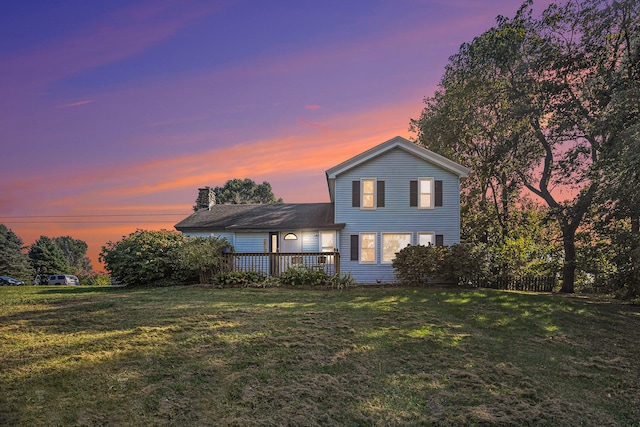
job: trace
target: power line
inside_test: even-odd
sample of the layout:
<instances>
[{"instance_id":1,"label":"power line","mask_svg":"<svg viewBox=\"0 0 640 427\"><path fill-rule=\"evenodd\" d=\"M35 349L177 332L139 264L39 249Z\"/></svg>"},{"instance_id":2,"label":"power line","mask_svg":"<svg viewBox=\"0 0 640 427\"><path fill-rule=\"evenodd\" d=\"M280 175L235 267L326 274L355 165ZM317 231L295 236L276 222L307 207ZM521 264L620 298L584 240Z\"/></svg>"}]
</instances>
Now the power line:
<instances>
[{"instance_id":1,"label":"power line","mask_svg":"<svg viewBox=\"0 0 640 427\"><path fill-rule=\"evenodd\" d=\"M130 224L142 222L146 224L153 223L164 223L176 221L169 218L165 220L154 219L142 220L140 218L161 217L177 217L184 218L186 213L149 213L147 214L91 214L69 215L14 215L4 216L0 215L0 222L5 222L13 224ZM112 218L123 218L127 217L132 218L127 220L109 219Z\"/></svg>"}]
</instances>

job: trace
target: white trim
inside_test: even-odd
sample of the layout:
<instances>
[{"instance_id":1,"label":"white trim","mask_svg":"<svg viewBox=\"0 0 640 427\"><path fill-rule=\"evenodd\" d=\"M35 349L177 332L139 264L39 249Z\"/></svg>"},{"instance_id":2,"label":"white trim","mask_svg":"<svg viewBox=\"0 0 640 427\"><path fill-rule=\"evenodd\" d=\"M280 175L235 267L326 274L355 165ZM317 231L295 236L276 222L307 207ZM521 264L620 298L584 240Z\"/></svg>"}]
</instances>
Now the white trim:
<instances>
[{"instance_id":1,"label":"white trim","mask_svg":"<svg viewBox=\"0 0 640 427\"><path fill-rule=\"evenodd\" d=\"M377 210L377 178L367 177L369 178L360 178L360 210ZM365 197L364 188L364 181L373 181L373 190L371 194L372 196L372 206L368 207L364 207L364 195Z\"/></svg>"},{"instance_id":2,"label":"white trim","mask_svg":"<svg viewBox=\"0 0 640 427\"><path fill-rule=\"evenodd\" d=\"M333 230L320 230L318 236L318 240L319 252L331 252L335 251L337 242L337 233ZM325 234L331 234L333 238L333 247L329 250L323 250L324 248L322 242L322 235Z\"/></svg>"},{"instance_id":3,"label":"white trim","mask_svg":"<svg viewBox=\"0 0 640 427\"><path fill-rule=\"evenodd\" d=\"M418 191L417 195L418 199L418 209L435 209L435 181L433 177L422 177L418 179ZM427 181L431 182L430 183L430 193L422 193L421 189L422 187L422 183ZM420 197L424 194L430 194L430 203L427 207L422 205L422 197Z\"/></svg>"},{"instance_id":4,"label":"white trim","mask_svg":"<svg viewBox=\"0 0 640 427\"><path fill-rule=\"evenodd\" d=\"M395 148L399 148L424 160L440 167L463 178L467 177L470 169L410 141L400 136L397 136L366 151L347 160L331 168L326 171L327 179L334 179L342 173L390 150Z\"/></svg>"},{"instance_id":5,"label":"white trim","mask_svg":"<svg viewBox=\"0 0 640 427\"><path fill-rule=\"evenodd\" d=\"M360 232L359 235L359 248L358 260L359 264L364 264L373 265L378 264L377 259L377 232ZM372 235L374 236L373 240L374 244L373 251L373 261L362 261L362 248L363 250L362 237L364 235ZM371 249L370 247L366 249Z\"/></svg>"},{"instance_id":6,"label":"white trim","mask_svg":"<svg viewBox=\"0 0 640 427\"><path fill-rule=\"evenodd\" d=\"M432 236L431 240L432 240L431 246L435 246L436 242L435 241L435 237L436 233L434 232L418 232L417 235L417 244L420 245L421 245L420 240L420 236L423 235L428 235Z\"/></svg>"}]
</instances>

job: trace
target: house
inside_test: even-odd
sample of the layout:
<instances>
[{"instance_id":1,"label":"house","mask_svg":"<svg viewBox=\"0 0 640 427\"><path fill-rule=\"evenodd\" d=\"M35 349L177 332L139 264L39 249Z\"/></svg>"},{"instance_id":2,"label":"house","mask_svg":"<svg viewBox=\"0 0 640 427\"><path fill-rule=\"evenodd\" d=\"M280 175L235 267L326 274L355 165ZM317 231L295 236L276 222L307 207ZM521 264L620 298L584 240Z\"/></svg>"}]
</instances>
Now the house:
<instances>
[{"instance_id":1,"label":"house","mask_svg":"<svg viewBox=\"0 0 640 427\"><path fill-rule=\"evenodd\" d=\"M326 176L330 198L330 203L252 205L216 205L209 188L200 189L199 203L202 207L174 227L188 236L222 236L232 243L237 253L292 253L292 260L302 260L304 254L318 254L339 251L339 272L351 274L358 283L395 282L395 276L391 263L398 251L408 245L449 245L460 242L460 179L466 177L469 169L398 136L372 148L327 170ZM258 267L266 273L273 273L273 265ZM278 271L286 266L277 265Z\"/></svg>"}]
</instances>

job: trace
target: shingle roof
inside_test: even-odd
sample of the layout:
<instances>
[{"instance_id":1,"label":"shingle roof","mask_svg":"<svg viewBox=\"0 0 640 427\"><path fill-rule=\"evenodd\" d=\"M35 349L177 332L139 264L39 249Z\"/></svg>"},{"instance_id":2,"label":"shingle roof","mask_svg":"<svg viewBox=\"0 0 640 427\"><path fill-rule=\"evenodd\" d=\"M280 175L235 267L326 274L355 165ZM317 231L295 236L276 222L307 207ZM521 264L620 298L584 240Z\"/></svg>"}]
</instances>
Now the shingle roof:
<instances>
[{"instance_id":1,"label":"shingle roof","mask_svg":"<svg viewBox=\"0 0 640 427\"><path fill-rule=\"evenodd\" d=\"M339 229L344 228L344 224L334 224L334 208L332 203L310 203L308 204L235 204L213 205L209 210L201 209L174 226L179 231L199 230L262 231L298 230L311 229Z\"/></svg>"}]
</instances>

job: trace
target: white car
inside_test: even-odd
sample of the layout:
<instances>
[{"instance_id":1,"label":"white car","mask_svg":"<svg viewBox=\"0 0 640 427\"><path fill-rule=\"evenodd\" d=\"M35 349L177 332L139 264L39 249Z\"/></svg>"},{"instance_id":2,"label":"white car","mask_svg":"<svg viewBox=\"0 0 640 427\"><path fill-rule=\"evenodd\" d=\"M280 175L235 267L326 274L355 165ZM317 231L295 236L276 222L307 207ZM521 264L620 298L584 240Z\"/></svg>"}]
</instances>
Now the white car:
<instances>
[{"instance_id":1,"label":"white car","mask_svg":"<svg viewBox=\"0 0 640 427\"><path fill-rule=\"evenodd\" d=\"M72 275L51 275L48 280L48 285L79 285L79 280L76 276Z\"/></svg>"}]
</instances>

